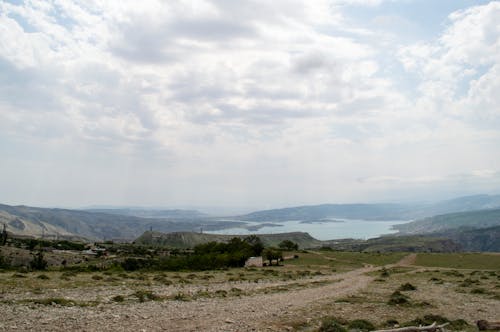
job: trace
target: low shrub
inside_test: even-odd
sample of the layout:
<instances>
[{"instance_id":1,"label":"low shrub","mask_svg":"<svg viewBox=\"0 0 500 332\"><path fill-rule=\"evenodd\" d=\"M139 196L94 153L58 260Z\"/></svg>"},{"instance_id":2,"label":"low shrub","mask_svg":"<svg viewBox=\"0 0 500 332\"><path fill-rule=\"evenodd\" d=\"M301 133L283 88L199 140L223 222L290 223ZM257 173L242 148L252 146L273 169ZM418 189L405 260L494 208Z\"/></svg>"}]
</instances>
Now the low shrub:
<instances>
[{"instance_id":1,"label":"low shrub","mask_svg":"<svg viewBox=\"0 0 500 332\"><path fill-rule=\"evenodd\" d=\"M322 320L319 330L319 332L347 332L347 329L334 318L330 317L327 317Z\"/></svg>"},{"instance_id":2,"label":"low shrub","mask_svg":"<svg viewBox=\"0 0 500 332\"><path fill-rule=\"evenodd\" d=\"M375 326L370 322L366 320L361 319L357 319L350 322L348 325L349 330L361 331L366 332L375 330Z\"/></svg>"},{"instance_id":3,"label":"low shrub","mask_svg":"<svg viewBox=\"0 0 500 332\"><path fill-rule=\"evenodd\" d=\"M409 283L404 283L406 284L402 284L398 289L400 291L413 291L417 289L415 286Z\"/></svg>"},{"instance_id":4,"label":"low shrub","mask_svg":"<svg viewBox=\"0 0 500 332\"><path fill-rule=\"evenodd\" d=\"M134 293L132 295L138 298L139 302L152 301L160 300L160 297L152 292L151 291L147 291L142 290L138 291L137 291Z\"/></svg>"},{"instance_id":5,"label":"low shrub","mask_svg":"<svg viewBox=\"0 0 500 332\"><path fill-rule=\"evenodd\" d=\"M124 296L120 295L117 295L111 298L113 299L110 299L114 302L124 302L125 299Z\"/></svg>"},{"instance_id":6,"label":"low shrub","mask_svg":"<svg viewBox=\"0 0 500 332\"><path fill-rule=\"evenodd\" d=\"M403 294L398 291L396 291L392 293L388 302L389 305L395 305L408 304L409 302L409 297Z\"/></svg>"}]
</instances>

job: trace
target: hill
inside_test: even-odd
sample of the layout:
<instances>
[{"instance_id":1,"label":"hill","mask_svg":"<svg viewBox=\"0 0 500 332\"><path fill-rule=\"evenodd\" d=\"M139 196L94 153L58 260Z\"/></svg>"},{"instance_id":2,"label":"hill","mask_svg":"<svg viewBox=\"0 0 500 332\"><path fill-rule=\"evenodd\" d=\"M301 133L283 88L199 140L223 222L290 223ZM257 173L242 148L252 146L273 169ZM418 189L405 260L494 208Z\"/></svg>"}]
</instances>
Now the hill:
<instances>
[{"instance_id":1,"label":"hill","mask_svg":"<svg viewBox=\"0 0 500 332\"><path fill-rule=\"evenodd\" d=\"M311 220L329 218L361 219L368 220L409 220L433 216L439 214L496 208L500 208L500 195L476 195L472 196L461 197L449 200L433 203L395 204L327 204L284 208L258 211L236 217L237 220L258 222L275 221L298 220Z\"/></svg>"},{"instance_id":2,"label":"hill","mask_svg":"<svg viewBox=\"0 0 500 332\"><path fill-rule=\"evenodd\" d=\"M91 240L114 239L132 240L149 228L166 232L181 231L194 231L202 228L206 230L214 230L241 224L236 222L214 220L206 218L143 218L134 216L75 210L2 205L0 203L0 224L5 224L9 232L18 235L38 237L66 238L81 237Z\"/></svg>"},{"instance_id":3,"label":"hill","mask_svg":"<svg viewBox=\"0 0 500 332\"><path fill-rule=\"evenodd\" d=\"M434 235L437 237L445 237L451 239L455 243L459 245L461 251L476 252L500 252L500 226L493 227L469 230L471 229L460 229L443 233L438 233Z\"/></svg>"},{"instance_id":4,"label":"hill","mask_svg":"<svg viewBox=\"0 0 500 332\"><path fill-rule=\"evenodd\" d=\"M156 218L179 219L186 219L207 218L208 215L195 210L171 209L166 210L162 209L154 209L132 208L94 208L90 209L86 209L83 211L92 212L103 213L116 215L131 216L139 217L144 218Z\"/></svg>"},{"instance_id":5,"label":"hill","mask_svg":"<svg viewBox=\"0 0 500 332\"><path fill-rule=\"evenodd\" d=\"M453 213L444 214L426 218L408 223L394 226L401 234L420 234L440 232L462 228L476 229L481 228L486 228L496 226L500 226L500 209L491 209L489 210L484 210Z\"/></svg>"},{"instance_id":6,"label":"hill","mask_svg":"<svg viewBox=\"0 0 500 332\"><path fill-rule=\"evenodd\" d=\"M249 235L225 235L189 232L177 232L169 233L153 232L147 231L135 240L134 243L144 245L163 246L171 248L180 248L178 249L192 248L197 245L214 241L219 242L226 242L235 237L245 238ZM269 234L260 234L257 236L261 239L265 246L277 246L282 240L290 240L298 244L300 248L320 247L323 242L312 237L308 233L298 232L293 232L289 233Z\"/></svg>"}]
</instances>

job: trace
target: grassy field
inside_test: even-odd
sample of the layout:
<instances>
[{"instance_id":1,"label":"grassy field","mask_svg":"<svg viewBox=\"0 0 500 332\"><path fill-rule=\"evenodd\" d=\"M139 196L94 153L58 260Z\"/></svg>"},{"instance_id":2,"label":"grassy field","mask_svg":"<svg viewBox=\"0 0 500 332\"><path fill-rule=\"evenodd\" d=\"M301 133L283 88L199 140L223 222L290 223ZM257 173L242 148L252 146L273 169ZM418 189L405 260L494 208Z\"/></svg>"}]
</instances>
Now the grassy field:
<instances>
[{"instance_id":1,"label":"grassy field","mask_svg":"<svg viewBox=\"0 0 500 332\"><path fill-rule=\"evenodd\" d=\"M450 254L428 253L422 253L417 255L415 265L431 267L438 267L462 269L477 269L500 270L500 254L472 253L456 253Z\"/></svg>"}]
</instances>

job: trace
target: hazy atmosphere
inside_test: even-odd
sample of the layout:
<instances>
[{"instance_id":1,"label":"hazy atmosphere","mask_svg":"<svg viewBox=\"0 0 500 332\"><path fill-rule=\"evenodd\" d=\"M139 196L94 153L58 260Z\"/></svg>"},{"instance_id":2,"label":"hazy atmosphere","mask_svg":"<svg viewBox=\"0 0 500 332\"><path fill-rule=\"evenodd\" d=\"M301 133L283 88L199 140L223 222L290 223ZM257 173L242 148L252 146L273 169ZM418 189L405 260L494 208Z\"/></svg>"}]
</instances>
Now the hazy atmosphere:
<instances>
[{"instance_id":1,"label":"hazy atmosphere","mask_svg":"<svg viewBox=\"0 0 500 332\"><path fill-rule=\"evenodd\" d=\"M500 182L500 1L429 0L213 1L144 1L139 7L136 1L1 1L0 8L0 197L1 203L46 206L131 205L176 207L195 206L217 206L259 208L304 204L425 200L480 193L498 194Z\"/></svg>"}]
</instances>

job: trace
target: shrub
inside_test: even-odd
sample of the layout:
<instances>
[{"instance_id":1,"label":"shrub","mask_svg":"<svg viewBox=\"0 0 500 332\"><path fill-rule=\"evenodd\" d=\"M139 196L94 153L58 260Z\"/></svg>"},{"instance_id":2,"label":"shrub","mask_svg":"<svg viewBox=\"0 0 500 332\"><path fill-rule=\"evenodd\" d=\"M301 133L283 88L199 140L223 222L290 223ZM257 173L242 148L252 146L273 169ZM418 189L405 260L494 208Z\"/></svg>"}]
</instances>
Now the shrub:
<instances>
[{"instance_id":1,"label":"shrub","mask_svg":"<svg viewBox=\"0 0 500 332\"><path fill-rule=\"evenodd\" d=\"M174 300L179 301L188 301L190 300L189 296L188 296L185 294L181 292L177 293L174 297Z\"/></svg>"},{"instance_id":2,"label":"shrub","mask_svg":"<svg viewBox=\"0 0 500 332\"><path fill-rule=\"evenodd\" d=\"M483 288L475 288L471 290L471 294L485 294L486 292L487 291Z\"/></svg>"},{"instance_id":3,"label":"shrub","mask_svg":"<svg viewBox=\"0 0 500 332\"><path fill-rule=\"evenodd\" d=\"M339 323L336 319L331 317L327 317L322 320L321 325L319 329L319 332L347 332L347 329Z\"/></svg>"},{"instance_id":4,"label":"shrub","mask_svg":"<svg viewBox=\"0 0 500 332\"><path fill-rule=\"evenodd\" d=\"M150 291L137 291L132 295L138 298L139 302L144 302L150 300L150 301L159 300L160 298L159 296Z\"/></svg>"},{"instance_id":5,"label":"shrub","mask_svg":"<svg viewBox=\"0 0 500 332\"><path fill-rule=\"evenodd\" d=\"M111 300L115 302L124 302L125 299L124 296L120 295L116 295L118 296L114 296Z\"/></svg>"},{"instance_id":6,"label":"shrub","mask_svg":"<svg viewBox=\"0 0 500 332\"><path fill-rule=\"evenodd\" d=\"M402 284L398 289L400 291L413 291L417 289L415 286L409 283L404 283L406 284Z\"/></svg>"},{"instance_id":7,"label":"shrub","mask_svg":"<svg viewBox=\"0 0 500 332\"><path fill-rule=\"evenodd\" d=\"M358 331L371 331L375 330L375 326L370 322L366 320L360 319L359 319L351 321L348 325L348 327L351 331L351 329Z\"/></svg>"},{"instance_id":8,"label":"shrub","mask_svg":"<svg viewBox=\"0 0 500 332\"><path fill-rule=\"evenodd\" d=\"M398 291L396 291L392 293L388 302L389 305L396 305L405 304L409 303L409 297L403 294Z\"/></svg>"}]
</instances>

